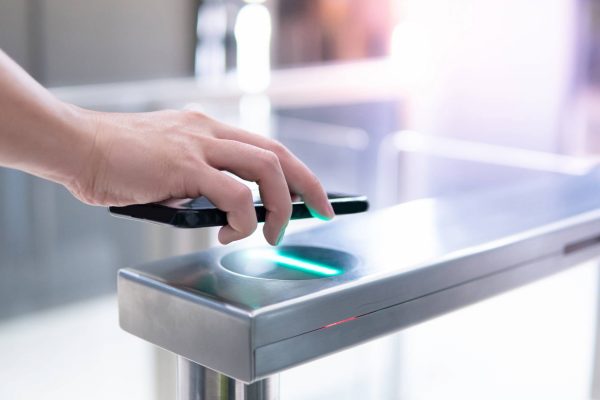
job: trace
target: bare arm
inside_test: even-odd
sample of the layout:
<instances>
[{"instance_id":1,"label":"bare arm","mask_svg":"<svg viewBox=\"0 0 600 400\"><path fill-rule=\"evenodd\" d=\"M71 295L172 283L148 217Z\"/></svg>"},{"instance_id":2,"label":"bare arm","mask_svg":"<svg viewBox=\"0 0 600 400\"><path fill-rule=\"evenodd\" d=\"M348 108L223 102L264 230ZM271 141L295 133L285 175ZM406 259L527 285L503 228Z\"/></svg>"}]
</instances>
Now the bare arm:
<instances>
[{"instance_id":1,"label":"bare arm","mask_svg":"<svg viewBox=\"0 0 600 400\"><path fill-rule=\"evenodd\" d=\"M229 224L219 231L219 241L226 243L246 237L256 229L257 222L249 189L221 171L227 170L245 179L257 182L268 213L263 231L268 243L275 244L281 239L291 213L290 192L302 196L313 213L329 219L334 215L321 184L308 168L278 142L219 123L198 112L169 110L149 113L103 113L86 110L61 102L36 82L0 50L0 165L21 170L64 185L81 201L96 205L122 205L153 202L167 199L205 196L228 215Z\"/></svg>"}]
</instances>

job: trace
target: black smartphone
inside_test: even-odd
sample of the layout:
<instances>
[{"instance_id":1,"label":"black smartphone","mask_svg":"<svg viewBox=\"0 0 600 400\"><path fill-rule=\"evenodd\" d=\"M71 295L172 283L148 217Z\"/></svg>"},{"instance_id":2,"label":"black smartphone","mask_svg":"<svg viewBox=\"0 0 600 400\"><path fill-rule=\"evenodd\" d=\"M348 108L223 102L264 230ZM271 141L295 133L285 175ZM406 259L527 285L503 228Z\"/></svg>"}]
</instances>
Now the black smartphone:
<instances>
[{"instance_id":1,"label":"black smartphone","mask_svg":"<svg viewBox=\"0 0 600 400\"><path fill-rule=\"evenodd\" d=\"M169 225L180 228L197 228L227 225L226 213L218 209L205 197L199 197L194 199L175 199L157 203L139 204L120 207L109 207L110 213L115 216L146 220ZM336 215L340 215L364 212L368 210L369 204L366 196L335 193L328 193L328 197ZM293 201L292 220L312 217L311 213L302 201ZM258 222L265 222L266 210L257 192L254 192L254 202Z\"/></svg>"}]
</instances>

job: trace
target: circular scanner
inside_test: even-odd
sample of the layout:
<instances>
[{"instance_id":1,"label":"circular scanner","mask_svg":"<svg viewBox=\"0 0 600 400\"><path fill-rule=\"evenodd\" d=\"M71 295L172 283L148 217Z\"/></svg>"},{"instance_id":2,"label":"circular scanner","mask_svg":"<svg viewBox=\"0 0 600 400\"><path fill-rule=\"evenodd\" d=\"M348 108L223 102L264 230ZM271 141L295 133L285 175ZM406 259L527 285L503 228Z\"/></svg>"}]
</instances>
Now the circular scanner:
<instances>
[{"instance_id":1,"label":"circular scanner","mask_svg":"<svg viewBox=\"0 0 600 400\"><path fill-rule=\"evenodd\" d=\"M264 247L239 250L225 255L221 260L221 265L226 269L234 273L255 278L278 280L303 280L335 277L343 274L354 268L358 262L356 257L348 253L332 249L308 246L280 246L282 247L268 248Z\"/></svg>"}]
</instances>

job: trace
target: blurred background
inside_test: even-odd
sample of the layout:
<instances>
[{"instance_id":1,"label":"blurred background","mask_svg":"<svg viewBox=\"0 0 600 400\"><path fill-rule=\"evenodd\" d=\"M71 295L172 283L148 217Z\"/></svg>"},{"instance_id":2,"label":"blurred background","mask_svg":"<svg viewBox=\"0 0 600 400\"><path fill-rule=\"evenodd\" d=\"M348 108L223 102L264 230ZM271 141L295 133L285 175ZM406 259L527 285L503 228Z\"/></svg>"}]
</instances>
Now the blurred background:
<instances>
[{"instance_id":1,"label":"blurred background","mask_svg":"<svg viewBox=\"0 0 600 400\"><path fill-rule=\"evenodd\" d=\"M84 107L108 111L139 112L190 105L227 122L282 141L315 170L329 190L368 194L374 209L425 197L461 195L556 174L584 174L595 164L600 150L600 1L438 0L142 0L87 2L71 0L0 0L0 47L60 98ZM172 356L118 329L115 291L116 269L155 259L216 246L215 231L186 232L110 217L106 209L80 204L61 187L15 171L0 169L0 399L173 399L175 366ZM598 265L592 263L396 334L286 372L282 377L282 399L583 399L600 398L600 383L595 380ZM291 231L317 224L309 221L292 224ZM246 240L263 243L259 235ZM320 384L306 387L307 379Z\"/></svg>"}]
</instances>

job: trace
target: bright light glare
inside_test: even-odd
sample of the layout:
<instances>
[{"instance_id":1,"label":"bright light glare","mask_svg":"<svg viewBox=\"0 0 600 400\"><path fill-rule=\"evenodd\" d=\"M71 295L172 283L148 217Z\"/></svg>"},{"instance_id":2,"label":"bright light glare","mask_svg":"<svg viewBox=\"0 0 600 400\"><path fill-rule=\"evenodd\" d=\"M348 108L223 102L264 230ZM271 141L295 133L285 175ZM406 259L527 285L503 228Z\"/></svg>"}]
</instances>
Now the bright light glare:
<instances>
[{"instance_id":1,"label":"bright light glare","mask_svg":"<svg viewBox=\"0 0 600 400\"><path fill-rule=\"evenodd\" d=\"M267 7L261 4L254 3L245 5L238 13L234 29L237 45L237 66L238 82L242 90L248 93L258 93L264 91L268 86L270 82L270 46L272 26L270 13Z\"/></svg>"},{"instance_id":2,"label":"bright light glare","mask_svg":"<svg viewBox=\"0 0 600 400\"><path fill-rule=\"evenodd\" d=\"M272 132L271 125L272 109L269 97L265 94L245 94L240 98L239 107L240 121L240 126L244 129L248 131L266 136L270 136Z\"/></svg>"},{"instance_id":3,"label":"bright light glare","mask_svg":"<svg viewBox=\"0 0 600 400\"><path fill-rule=\"evenodd\" d=\"M390 54L392 59L396 65L397 78L401 80L404 84L412 86L426 83L431 76L433 67L432 52L430 40L426 31L418 24L409 21L405 21L398 24L394 29L392 34Z\"/></svg>"},{"instance_id":4,"label":"bright light glare","mask_svg":"<svg viewBox=\"0 0 600 400\"><path fill-rule=\"evenodd\" d=\"M278 251L262 250L249 252L250 257L255 258L259 258L274 262L278 265L303 272L325 276L333 276L341 274L341 270L330 266L315 262L292 256L285 255L277 252Z\"/></svg>"}]
</instances>

